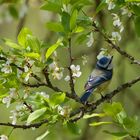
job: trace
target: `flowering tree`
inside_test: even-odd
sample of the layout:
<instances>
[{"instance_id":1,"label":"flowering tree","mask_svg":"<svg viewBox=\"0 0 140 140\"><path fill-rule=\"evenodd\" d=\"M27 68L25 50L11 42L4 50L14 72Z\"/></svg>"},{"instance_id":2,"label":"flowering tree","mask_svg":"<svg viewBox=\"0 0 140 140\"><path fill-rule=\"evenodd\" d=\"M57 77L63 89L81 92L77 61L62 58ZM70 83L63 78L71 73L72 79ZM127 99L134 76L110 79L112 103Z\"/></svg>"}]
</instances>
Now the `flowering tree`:
<instances>
[{"instance_id":1,"label":"flowering tree","mask_svg":"<svg viewBox=\"0 0 140 140\"><path fill-rule=\"evenodd\" d=\"M103 56L114 55L116 51L122 56L126 58L134 65L140 66L140 62L128 53L119 44L122 39L122 35L125 30L125 22L131 20L132 20L135 25L135 31L138 36L140 36L140 4L138 0L100 0L100 2L88 0L47 0L42 3L41 9L47 11L54 13L57 17L55 21L46 22L47 29L55 33L57 38L55 43L51 44L47 42L42 41L35 36L29 28L23 27L24 20L26 13L25 7L29 4L26 0L23 7L22 13L18 13L16 8L10 5L10 12L14 17L19 16L21 20L17 34L17 42L6 38L1 39L0 58L0 88L1 86L0 99L2 105L3 103L7 109L12 105L14 105L14 109L10 111L11 113L10 118L11 122L0 122L0 126L5 126L15 128L27 129L34 128L38 128L43 125L47 125L47 131L41 136L36 139L40 140L46 137L51 130L51 126L61 123L74 133L80 134L78 127L78 120L85 119L90 119L96 117L102 118L109 117L109 121L90 122L89 125L94 127L99 125L106 124L118 125L118 131L114 132L106 130L104 132L119 138L130 137L139 140L140 130L140 125L138 117L130 117L119 102L106 103L106 101L110 100L120 92L123 90L132 86L136 83L140 81L140 77L135 78L132 80L122 84L113 90L107 93L103 97L83 105L80 101L79 95L77 94L78 88L76 90L75 85L82 73L79 67L84 67L88 61L86 54L75 57L73 54L76 45L79 46L83 45L90 48L94 47L94 44L98 38L98 34L107 43L107 47L102 48L100 52L97 56L97 60ZM63 53L68 53L66 60L67 62L65 66L59 59L59 53L57 52L59 49L63 49ZM104 10L109 19L108 27L104 26L99 17ZM59 79L61 83L67 82L67 91L56 85L55 84ZM102 108L101 113L94 113L102 103ZM1 140L8 140L7 136L1 134ZM94 12L87 11L94 6ZM75 63L79 58L82 63L77 64ZM18 0L13 2L18 3ZM43 86L45 89L41 90ZM77 104L74 106L70 104Z\"/></svg>"}]
</instances>

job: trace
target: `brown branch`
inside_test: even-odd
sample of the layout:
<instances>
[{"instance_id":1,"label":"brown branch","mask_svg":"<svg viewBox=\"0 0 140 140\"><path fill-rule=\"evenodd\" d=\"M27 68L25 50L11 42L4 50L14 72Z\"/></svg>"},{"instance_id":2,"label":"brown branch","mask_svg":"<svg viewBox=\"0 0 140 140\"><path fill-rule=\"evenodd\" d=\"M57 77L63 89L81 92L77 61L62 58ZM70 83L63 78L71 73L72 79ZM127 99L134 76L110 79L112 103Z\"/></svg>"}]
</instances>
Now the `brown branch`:
<instances>
[{"instance_id":1,"label":"brown branch","mask_svg":"<svg viewBox=\"0 0 140 140\"><path fill-rule=\"evenodd\" d=\"M28 125L18 125L14 124L16 125L9 123L0 123L0 126L7 126L11 127L16 128L29 129L33 127L38 128L44 124L49 122L47 119L45 120L43 120L39 122Z\"/></svg>"},{"instance_id":2,"label":"brown branch","mask_svg":"<svg viewBox=\"0 0 140 140\"><path fill-rule=\"evenodd\" d=\"M69 46L68 49L69 53L69 57L70 63L68 68L69 72L70 80L69 82L71 90L71 94L74 94L72 95L77 96L75 91L74 86L73 75L72 71L70 67L71 66L73 61L71 49L71 38L69 38L68 41Z\"/></svg>"},{"instance_id":3,"label":"brown branch","mask_svg":"<svg viewBox=\"0 0 140 140\"><path fill-rule=\"evenodd\" d=\"M93 22L92 26L95 28L95 31L99 32L104 38L106 41L107 42L110 44L113 49L117 50L117 52L118 52L123 56L127 57L131 62L132 64L136 64L140 66L140 61L137 60L132 56L120 48L120 47L113 43L113 42L108 35L101 31L99 27L98 27L94 21Z\"/></svg>"},{"instance_id":4,"label":"brown branch","mask_svg":"<svg viewBox=\"0 0 140 140\"><path fill-rule=\"evenodd\" d=\"M29 109L32 114L33 110L30 104L29 106L25 100L23 103L28 109Z\"/></svg>"},{"instance_id":5,"label":"brown branch","mask_svg":"<svg viewBox=\"0 0 140 140\"><path fill-rule=\"evenodd\" d=\"M20 20L17 26L17 31L16 35L17 37L19 33L23 27L24 26L27 15L27 13L24 14L24 15ZM29 2L29 0L26 0L25 3L25 4L28 8Z\"/></svg>"},{"instance_id":6,"label":"brown branch","mask_svg":"<svg viewBox=\"0 0 140 140\"><path fill-rule=\"evenodd\" d=\"M136 77L135 79L121 85L111 92L107 94L102 98L101 98L94 103L89 103L85 105L85 106L78 109L74 112L71 113L70 117L72 117L82 112L83 114L83 115L82 114L79 118L79 116L75 118L70 120L72 122L78 121L78 120L82 118L84 114L85 113L91 112L95 110L95 108L96 110L98 106L106 101L110 100L121 91L127 88L129 88L136 83L140 81L140 75L137 79Z\"/></svg>"}]
</instances>

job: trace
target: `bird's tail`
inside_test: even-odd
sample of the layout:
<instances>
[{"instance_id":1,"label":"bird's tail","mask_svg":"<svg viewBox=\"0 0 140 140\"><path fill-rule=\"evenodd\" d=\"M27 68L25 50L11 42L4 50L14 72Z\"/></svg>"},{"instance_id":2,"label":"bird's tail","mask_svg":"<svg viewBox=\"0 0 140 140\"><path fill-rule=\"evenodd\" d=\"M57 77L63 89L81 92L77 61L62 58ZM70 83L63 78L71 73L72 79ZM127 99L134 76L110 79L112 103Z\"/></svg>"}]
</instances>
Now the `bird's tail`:
<instances>
[{"instance_id":1,"label":"bird's tail","mask_svg":"<svg viewBox=\"0 0 140 140\"><path fill-rule=\"evenodd\" d=\"M90 95L93 91L93 89L86 91L82 96L80 99L81 102L84 103L86 102Z\"/></svg>"}]
</instances>

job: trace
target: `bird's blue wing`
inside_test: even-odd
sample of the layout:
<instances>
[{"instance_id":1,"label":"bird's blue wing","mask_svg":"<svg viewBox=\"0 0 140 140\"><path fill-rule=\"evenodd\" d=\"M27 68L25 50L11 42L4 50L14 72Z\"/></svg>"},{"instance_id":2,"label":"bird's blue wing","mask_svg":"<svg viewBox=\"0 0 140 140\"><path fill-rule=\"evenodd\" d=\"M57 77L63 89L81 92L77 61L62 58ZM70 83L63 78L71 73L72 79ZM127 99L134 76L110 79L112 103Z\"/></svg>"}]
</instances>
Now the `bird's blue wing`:
<instances>
[{"instance_id":1,"label":"bird's blue wing","mask_svg":"<svg viewBox=\"0 0 140 140\"><path fill-rule=\"evenodd\" d=\"M85 85L85 89L86 91L92 89L93 89L105 82L108 81L107 77L104 75L95 77L90 76L86 84Z\"/></svg>"}]
</instances>

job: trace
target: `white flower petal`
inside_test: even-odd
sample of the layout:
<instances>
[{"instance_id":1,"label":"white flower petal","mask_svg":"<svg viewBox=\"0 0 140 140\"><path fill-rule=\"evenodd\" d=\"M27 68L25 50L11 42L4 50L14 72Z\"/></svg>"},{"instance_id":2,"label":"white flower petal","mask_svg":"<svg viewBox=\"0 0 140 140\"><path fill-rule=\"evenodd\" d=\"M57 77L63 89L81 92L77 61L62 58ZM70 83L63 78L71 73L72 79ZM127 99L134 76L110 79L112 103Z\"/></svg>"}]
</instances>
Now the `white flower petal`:
<instances>
[{"instance_id":1,"label":"white flower petal","mask_svg":"<svg viewBox=\"0 0 140 140\"><path fill-rule=\"evenodd\" d=\"M70 80L70 76L67 75L64 79L65 81L69 81Z\"/></svg>"}]
</instances>

